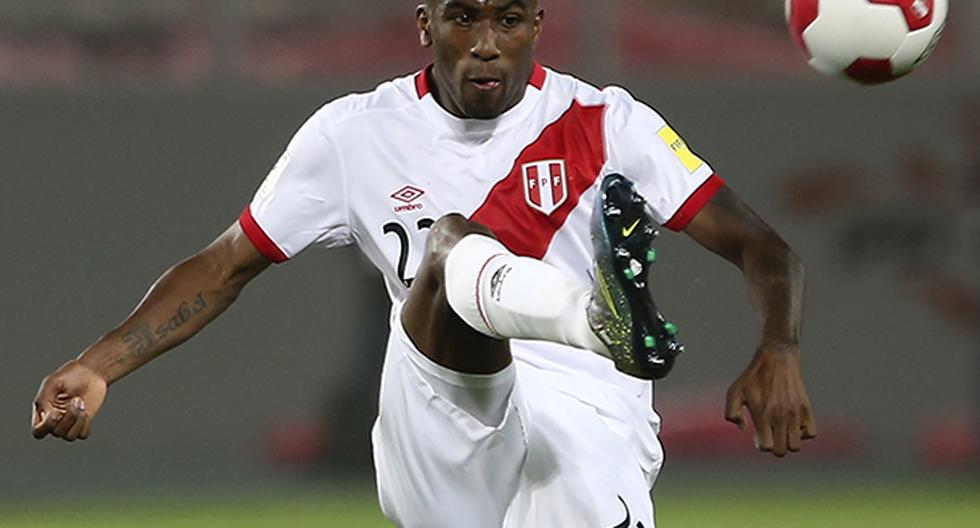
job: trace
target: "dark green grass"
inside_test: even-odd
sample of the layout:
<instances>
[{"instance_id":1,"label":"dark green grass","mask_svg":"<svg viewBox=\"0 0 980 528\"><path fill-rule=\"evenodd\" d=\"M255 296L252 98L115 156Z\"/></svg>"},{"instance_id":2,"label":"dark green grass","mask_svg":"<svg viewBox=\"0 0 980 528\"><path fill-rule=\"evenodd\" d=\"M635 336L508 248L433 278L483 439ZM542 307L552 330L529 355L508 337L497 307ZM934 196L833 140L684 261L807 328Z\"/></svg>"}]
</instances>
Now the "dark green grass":
<instances>
[{"instance_id":1,"label":"dark green grass","mask_svg":"<svg viewBox=\"0 0 980 528\"><path fill-rule=\"evenodd\" d=\"M857 527L915 527L980 528L980 488L970 485L907 483L868 485L850 482L842 486L824 485L765 484L742 486L734 481L724 485L701 486L689 483L667 487L657 492L658 525L662 528L691 527L760 528ZM26 502L0 501L0 527L23 528L154 528L351 527L369 528L387 526L378 509L372 490L361 485L350 489L328 488L289 492L226 494L203 497L69 499L64 497L30 500Z\"/></svg>"}]
</instances>

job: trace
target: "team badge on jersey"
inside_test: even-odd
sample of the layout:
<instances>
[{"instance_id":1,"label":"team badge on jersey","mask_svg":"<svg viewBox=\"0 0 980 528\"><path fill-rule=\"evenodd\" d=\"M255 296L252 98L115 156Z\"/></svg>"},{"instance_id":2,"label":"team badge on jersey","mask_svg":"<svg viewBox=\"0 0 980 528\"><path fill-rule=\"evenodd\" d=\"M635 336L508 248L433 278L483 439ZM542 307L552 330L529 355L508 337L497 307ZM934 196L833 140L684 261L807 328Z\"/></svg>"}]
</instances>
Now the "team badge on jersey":
<instances>
[{"instance_id":1,"label":"team badge on jersey","mask_svg":"<svg viewBox=\"0 0 980 528\"><path fill-rule=\"evenodd\" d=\"M568 198L566 167L563 159L532 162L522 165L522 170L525 200L528 205L546 215L550 215L562 205Z\"/></svg>"}]
</instances>

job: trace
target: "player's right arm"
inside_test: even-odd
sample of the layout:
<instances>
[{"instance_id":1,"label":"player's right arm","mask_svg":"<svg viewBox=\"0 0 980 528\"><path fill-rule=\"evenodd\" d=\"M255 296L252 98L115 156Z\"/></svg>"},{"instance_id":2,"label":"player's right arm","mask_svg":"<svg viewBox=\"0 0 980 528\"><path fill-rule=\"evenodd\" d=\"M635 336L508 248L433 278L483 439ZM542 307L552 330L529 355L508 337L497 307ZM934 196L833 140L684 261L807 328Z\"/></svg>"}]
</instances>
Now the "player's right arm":
<instances>
[{"instance_id":1,"label":"player's right arm","mask_svg":"<svg viewBox=\"0 0 980 528\"><path fill-rule=\"evenodd\" d=\"M32 416L33 435L37 438L53 435L69 441L86 438L89 434L92 420L103 403L109 385L158 356L184 342L225 311L234 301L248 282L268 267L270 262L253 246L237 222L204 249L169 269L156 281L131 315L121 324L43 380L34 402Z\"/></svg>"},{"instance_id":2,"label":"player's right arm","mask_svg":"<svg viewBox=\"0 0 980 528\"><path fill-rule=\"evenodd\" d=\"M314 243L329 248L353 243L342 150L335 138L332 122L337 118L329 103L305 122L296 133L238 221L205 249L170 269L154 284L138 307L120 326L103 336L76 359L69 362L43 380L31 412L34 437L42 438L50 434L70 441L88 436L93 418L101 406L109 385L194 335L231 305L248 282L274 262L285 262ZM339 113L346 115L348 102L341 101Z\"/></svg>"}]
</instances>

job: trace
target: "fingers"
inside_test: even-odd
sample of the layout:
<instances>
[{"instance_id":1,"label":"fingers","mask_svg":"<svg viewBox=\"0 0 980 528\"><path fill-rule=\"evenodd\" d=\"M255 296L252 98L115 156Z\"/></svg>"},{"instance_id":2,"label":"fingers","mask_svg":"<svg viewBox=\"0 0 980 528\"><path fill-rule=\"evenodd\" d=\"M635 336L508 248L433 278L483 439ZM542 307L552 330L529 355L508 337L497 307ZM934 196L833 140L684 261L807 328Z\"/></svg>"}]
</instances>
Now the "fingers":
<instances>
[{"instance_id":1,"label":"fingers","mask_svg":"<svg viewBox=\"0 0 980 528\"><path fill-rule=\"evenodd\" d=\"M764 452L772 452L774 448L775 443L773 435L773 431L769 421L762 416L758 416L753 411L754 435L754 439L757 449Z\"/></svg>"},{"instance_id":2,"label":"fingers","mask_svg":"<svg viewBox=\"0 0 980 528\"><path fill-rule=\"evenodd\" d=\"M756 448L761 451L768 452L772 450L773 445L772 432L768 421L764 416L758 405L752 405L747 402L746 405L751 416L753 428L753 440Z\"/></svg>"},{"instance_id":3,"label":"fingers","mask_svg":"<svg viewBox=\"0 0 980 528\"><path fill-rule=\"evenodd\" d=\"M35 403L34 416L32 430L34 438L39 439L43 438L52 432L57 424L60 417L60 413L53 411L47 411L42 409L40 404Z\"/></svg>"},{"instance_id":4,"label":"fingers","mask_svg":"<svg viewBox=\"0 0 980 528\"><path fill-rule=\"evenodd\" d=\"M39 439L49 435L62 438L69 442L79 439L87 438L91 428L91 418L85 411L85 404L81 398L75 397L68 402L64 410L52 406L50 411L46 411L36 405L35 414L36 425L32 428L34 437Z\"/></svg>"},{"instance_id":5,"label":"fingers","mask_svg":"<svg viewBox=\"0 0 980 528\"><path fill-rule=\"evenodd\" d=\"M87 438L91 431L91 423L105 398L107 386L107 381L94 371L75 362L69 362L43 380L35 398L31 419L32 435L39 440L50 435L70 441Z\"/></svg>"},{"instance_id":6,"label":"fingers","mask_svg":"<svg viewBox=\"0 0 980 528\"><path fill-rule=\"evenodd\" d=\"M68 432L78 419L78 414L71 412L66 412L58 421L51 434L54 436L63 438Z\"/></svg>"},{"instance_id":7,"label":"fingers","mask_svg":"<svg viewBox=\"0 0 980 528\"><path fill-rule=\"evenodd\" d=\"M805 418L801 418L798 414L794 413L784 417L775 417L772 428L774 442L772 452L776 457L783 457L787 452L799 452L801 448L803 440L807 440L814 437L809 435Z\"/></svg>"},{"instance_id":8,"label":"fingers","mask_svg":"<svg viewBox=\"0 0 980 528\"><path fill-rule=\"evenodd\" d=\"M744 430L747 423L743 410L747 408L751 417L754 442L759 451L769 452L778 457L783 457L789 452L798 452L804 442L816 437L816 425L812 415L810 403L798 371L798 361L793 362L794 356L770 355L754 361L736 381L728 391L726 402L726 419Z\"/></svg>"},{"instance_id":9,"label":"fingers","mask_svg":"<svg viewBox=\"0 0 980 528\"><path fill-rule=\"evenodd\" d=\"M50 376L43 380L41 385L35 398L32 420L32 434L37 439L43 438L52 432L58 424L63 411L55 405L63 384L59 381L52 380Z\"/></svg>"},{"instance_id":10,"label":"fingers","mask_svg":"<svg viewBox=\"0 0 980 528\"><path fill-rule=\"evenodd\" d=\"M65 413L63 402L60 395L53 398L43 399L39 398L34 404L34 414L32 418L32 433L35 438L40 439L52 433L56 429Z\"/></svg>"},{"instance_id":11,"label":"fingers","mask_svg":"<svg viewBox=\"0 0 980 528\"><path fill-rule=\"evenodd\" d=\"M773 439L772 453L777 457L781 458L785 456L787 452L788 443L787 434L787 423L785 419L780 418L775 420L771 428Z\"/></svg>"},{"instance_id":12,"label":"fingers","mask_svg":"<svg viewBox=\"0 0 980 528\"><path fill-rule=\"evenodd\" d=\"M765 452L769 452L778 457L783 457L789 452L800 452L803 441L814 437L808 432L807 418L795 413L785 415L775 415L762 418L756 426L755 435L757 448Z\"/></svg>"},{"instance_id":13,"label":"fingers","mask_svg":"<svg viewBox=\"0 0 980 528\"><path fill-rule=\"evenodd\" d=\"M789 425L787 428L787 447L790 452L798 452L801 447L801 439L802 435L801 424L801 420L797 417L793 417L790 421Z\"/></svg>"},{"instance_id":14,"label":"fingers","mask_svg":"<svg viewBox=\"0 0 980 528\"><path fill-rule=\"evenodd\" d=\"M85 419L85 423L81 432L78 438L82 440L86 439L90 436L91 432L92 422L92 417L86 414Z\"/></svg>"},{"instance_id":15,"label":"fingers","mask_svg":"<svg viewBox=\"0 0 980 528\"><path fill-rule=\"evenodd\" d=\"M746 427L746 422L744 414L745 398L741 391L733 387L728 393L726 399L726 404L725 419L729 422L735 424L739 429L744 431Z\"/></svg>"},{"instance_id":16,"label":"fingers","mask_svg":"<svg viewBox=\"0 0 980 528\"><path fill-rule=\"evenodd\" d=\"M41 413L39 404L35 401L31 407L32 411L31 426L32 430L36 430L41 423L43 422L44 418Z\"/></svg>"},{"instance_id":17,"label":"fingers","mask_svg":"<svg viewBox=\"0 0 980 528\"><path fill-rule=\"evenodd\" d=\"M770 420L763 411L757 411L760 406L754 398L751 403L741 389L734 385L728 392L726 403L726 420L737 425L742 431L746 429L747 423L744 414L747 407L752 419L753 429L753 437L756 448L764 452L773 452L777 446L777 442ZM782 440L779 444L779 449L777 456L784 456L786 451L785 430L783 428Z\"/></svg>"},{"instance_id":18,"label":"fingers","mask_svg":"<svg viewBox=\"0 0 980 528\"><path fill-rule=\"evenodd\" d=\"M804 440L810 440L816 438L817 432L817 427L810 408L808 406L803 409L803 417L801 426L802 438Z\"/></svg>"},{"instance_id":19,"label":"fingers","mask_svg":"<svg viewBox=\"0 0 980 528\"><path fill-rule=\"evenodd\" d=\"M82 415L77 418L74 424L65 434L64 439L70 442L77 439L81 431L85 421L85 417Z\"/></svg>"},{"instance_id":20,"label":"fingers","mask_svg":"<svg viewBox=\"0 0 980 528\"><path fill-rule=\"evenodd\" d=\"M78 439L84 440L87 437L90 430L91 417L86 411L85 401L81 398L75 398L73 401L73 406L77 411L79 415L79 418L75 425L69 431L65 438L66 440L71 441Z\"/></svg>"},{"instance_id":21,"label":"fingers","mask_svg":"<svg viewBox=\"0 0 980 528\"><path fill-rule=\"evenodd\" d=\"M82 438L81 434L89 420L89 418L86 414L82 413L78 417L74 425L69 430L64 437L65 440L71 442Z\"/></svg>"},{"instance_id":22,"label":"fingers","mask_svg":"<svg viewBox=\"0 0 980 528\"><path fill-rule=\"evenodd\" d=\"M70 410L69 414L75 417L74 422L66 431L62 438L70 442L77 440L86 422L87 416L84 410L85 408L84 401L80 398L77 397L72 399L69 405Z\"/></svg>"}]
</instances>

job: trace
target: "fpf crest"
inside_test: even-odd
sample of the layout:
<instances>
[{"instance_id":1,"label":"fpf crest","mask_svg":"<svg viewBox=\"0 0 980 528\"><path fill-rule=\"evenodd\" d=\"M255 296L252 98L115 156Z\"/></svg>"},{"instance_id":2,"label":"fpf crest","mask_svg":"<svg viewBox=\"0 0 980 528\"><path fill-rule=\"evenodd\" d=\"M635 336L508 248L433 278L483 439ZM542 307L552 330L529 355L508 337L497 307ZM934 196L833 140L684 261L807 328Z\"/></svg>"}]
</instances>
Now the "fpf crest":
<instances>
[{"instance_id":1,"label":"fpf crest","mask_svg":"<svg viewBox=\"0 0 980 528\"><path fill-rule=\"evenodd\" d=\"M546 215L550 215L562 205L568 199L566 165L563 159L555 159L522 164L522 170L525 200L528 205Z\"/></svg>"}]
</instances>

